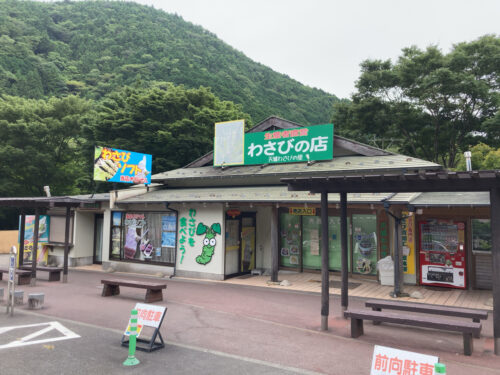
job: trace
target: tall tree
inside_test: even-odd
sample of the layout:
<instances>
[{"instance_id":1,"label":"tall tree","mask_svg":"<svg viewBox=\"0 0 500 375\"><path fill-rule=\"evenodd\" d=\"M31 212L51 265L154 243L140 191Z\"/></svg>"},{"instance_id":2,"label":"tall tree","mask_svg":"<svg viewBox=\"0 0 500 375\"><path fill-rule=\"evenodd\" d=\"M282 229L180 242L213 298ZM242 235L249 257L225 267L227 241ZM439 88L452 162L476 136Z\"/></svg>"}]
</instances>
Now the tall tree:
<instances>
[{"instance_id":1,"label":"tall tree","mask_svg":"<svg viewBox=\"0 0 500 375\"><path fill-rule=\"evenodd\" d=\"M43 185L49 185L54 194L73 194L81 192L88 183L88 178L82 172L83 164L81 154L81 133L82 125L89 122L92 117L92 104L86 100L72 96L61 99L37 100L6 96L0 98L0 172L0 196L34 196L43 195Z\"/></svg>"},{"instance_id":2,"label":"tall tree","mask_svg":"<svg viewBox=\"0 0 500 375\"><path fill-rule=\"evenodd\" d=\"M500 107L500 38L492 35L487 35L473 42L456 44L450 53L444 55L435 45L422 50L416 47L404 48L398 62L394 64L390 61L368 60L361 64L362 73L357 83L357 92L352 97L352 103L341 103L336 105L333 121L345 134L357 137L368 136L367 140L374 136L379 138L390 137L397 138L401 152L420 157L442 164L446 167L455 167L458 161L457 155L470 146L481 141L487 143L493 144L498 142L498 120L493 120Z\"/></svg>"},{"instance_id":3,"label":"tall tree","mask_svg":"<svg viewBox=\"0 0 500 375\"><path fill-rule=\"evenodd\" d=\"M208 88L190 89L168 83L157 83L153 88L128 88L112 94L103 101L99 108L96 126L87 128L88 146L98 145L151 154L153 155L153 173L158 173L183 166L209 151L213 147L214 127L215 122L226 121L243 118L247 120L247 125L251 123L250 116L242 111L240 106L228 101L220 101Z\"/></svg>"}]
</instances>

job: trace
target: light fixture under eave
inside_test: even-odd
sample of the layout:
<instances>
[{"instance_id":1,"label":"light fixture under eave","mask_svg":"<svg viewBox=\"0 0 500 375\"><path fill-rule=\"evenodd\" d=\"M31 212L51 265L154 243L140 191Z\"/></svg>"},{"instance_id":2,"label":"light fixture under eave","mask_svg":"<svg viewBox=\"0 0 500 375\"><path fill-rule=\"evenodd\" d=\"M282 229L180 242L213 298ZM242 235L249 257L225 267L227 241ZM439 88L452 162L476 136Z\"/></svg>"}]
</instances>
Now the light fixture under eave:
<instances>
[{"instance_id":1,"label":"light fixture under eave","mask_svg":"<svg viewBox=\"0 0 500 375\"><path fill-rule=\"evenodd\" d=\"M203 202L203 207L207 207L207 203L205 202Z\"/></svg>"},{"instance_id":2,"label":"light fixture under eave","mask_svg":"<svg viewBox=\"0 0 500 375\"><path fill-rule=\"evenodd\" d=\"M229 203L227 201L225 204L226 207L229 207Z\"/></svg>"},{"instance_id":3,"label":"light fixture under eave","mask_svg":"<svg viewBox=\"0 0 500 375\"><path fill-rule=\"evenodd\" d=\"M253 203L250 203L250 208L253 208Z\"/></svg>"}]
</instances>

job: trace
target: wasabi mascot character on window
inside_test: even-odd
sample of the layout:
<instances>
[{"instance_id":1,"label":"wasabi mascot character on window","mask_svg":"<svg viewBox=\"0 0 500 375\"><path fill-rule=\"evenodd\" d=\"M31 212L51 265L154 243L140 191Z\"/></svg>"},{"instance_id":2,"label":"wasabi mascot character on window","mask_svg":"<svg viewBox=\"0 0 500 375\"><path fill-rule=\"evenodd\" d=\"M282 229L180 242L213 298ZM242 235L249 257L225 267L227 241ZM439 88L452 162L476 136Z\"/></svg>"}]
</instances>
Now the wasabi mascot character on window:
<instances>
[{"instance_id":1,"label":"wasabi mascot character on window","mask_svg":"<svg viewBox=\"0 0 500 375\"><path fill-rule=\"evenodd\" d=\"M196 234L201 235L206 234L203 242L202 254L196 257L196 262L202 265L208 264L211 260L215 249L216 241L216 234L221 234L221 224L217 223L212 224L210 228L206 226L200 222L197 227Z\"/></svg>"}]
</instances>

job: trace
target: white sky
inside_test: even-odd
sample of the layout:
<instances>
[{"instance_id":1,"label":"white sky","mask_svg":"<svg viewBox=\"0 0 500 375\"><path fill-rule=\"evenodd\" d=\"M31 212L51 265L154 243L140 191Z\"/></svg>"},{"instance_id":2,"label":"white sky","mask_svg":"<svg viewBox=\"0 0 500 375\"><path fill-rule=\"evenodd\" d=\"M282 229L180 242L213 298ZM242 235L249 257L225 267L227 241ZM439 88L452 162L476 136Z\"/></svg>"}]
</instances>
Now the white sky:
<instances>
[{"instance_id":1,"label":"white sky","mask_svg":"<svg viewBox=\"0 0 500 375\"><path fill-rule=\"evenodd\" d=\"M355 82L359 76L359 63L366 59L397 59L402 48L414 45L424 48L431 44L438 45L444 52L448 52L453 44L464 41L471 41L485 34L500 34L500 0L421 0L417 1L401 0L199 0L135 0L139 3L152 5L156 8L180 15L185 20L201 26L215 34L221 39L250 58L309 86L316 87L345 98L355 91Z\"/></svg>"}]
</instances>

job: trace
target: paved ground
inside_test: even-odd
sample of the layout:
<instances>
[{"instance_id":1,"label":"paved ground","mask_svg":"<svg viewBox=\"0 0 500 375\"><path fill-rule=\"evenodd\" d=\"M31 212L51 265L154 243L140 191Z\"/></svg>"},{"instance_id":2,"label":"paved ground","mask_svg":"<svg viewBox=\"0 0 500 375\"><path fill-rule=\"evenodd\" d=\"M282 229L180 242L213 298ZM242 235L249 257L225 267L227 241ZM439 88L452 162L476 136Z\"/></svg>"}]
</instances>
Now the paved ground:
<instances>
[{"instance_id":1,"label":"paved ground","mask_svg":"<svg viewBox=\"0 0 500 375\"><path fill-rule=\"evenodd\" d=\"M206 361L231 364L234 359L242 366L242 373L286 373L286 368L297 368L307 372L330 374L366 374L369 370L374 344L435 355L448 365L448 374L500 374L500 359L492 354L493 347L491 318L485 322L482 339L474 340L474 354L470 357L463 356L462 336L458 334L394 326L385 324L378 326L365 324L365 335L356 340L349 337L349 322L340 318L339 299L331 298L329 332L320 332L320 295L316 293L289 292L280 290L214 283L174 280L167 280L166 301L158 303L169 308L161 331L170 346L153 354L143 353L144 367L152 374L165 372L160 358L168 358L167 363L174 368L169 374L183 374L184 368L190 373L211 374L213 369L206 367ZM106 349L96 346L94 358L100 370L103 352L109 349L109 362L102 363L103 371L108 372L109 368L119 370L126 351L119 346L120 332L124 329L131 310L136 302L142 302L145 291L123 287L121 296L104 298L100 296L102 273L79 271L70 271L68 284L37 281L37 287L24 287L25 292L43 291L46 296L45 309L38 311L47 320L64 319L106 328L105 340L98 340ZM170 357L170 353L180 350L180 345L212 351L207 354L222 353L230 357L215 355L207 359L193 354L185 353L186 361L182 355ZM26 348L26 358L34 358L45 348L34 345ZM76 348L70 352L79 360L86 361L87 353ZM70 340L57 344L65 347L85 339L83 334L82 339ZM350 305L362 307L363 299L351 298ZM81 335L78 323L72 323L67 327ZM241 363L252 364L247 371ZM7 324L5 319L0 320L0 326ZM112 277L128 277L121 273ZM21 316L18 321L30 320ZM268 367L269 362L278 367ZM68 357L63 363L71 363ZM0 287L7 285L3 280Z\"/></svg>"},{"instance_id":2,"label":"paved ground","mask_svg":"<svg viewBox=\"0 0 500 375\"><path fill-rule=\"evenodd\" d=\"M189 375L194 374L212 374L231 375L236 373L245 374L274 374L291 375L298 372L285 369L280 366L228 356L223 353L217 353L168 343L163 350L150 353L137 352L136 357L142 363L133 367L126 367L121 364L127 357L127 349L117 345L123 332L59 319L59 323L81 337L58 341L51 341L57 338L64 337L60 332L53 330L30 340L47 340L43 343L10 348L0 348L1 373L6 375L25 374L51 375L58 374L154 374L163 373ZM20 313L13 318L0 315L0 327L35 325L31 327L13 329L0 335L2 345L34 333L48 326L47 323L54 321L43 316Z\"/></svg>"}]
</instances>

